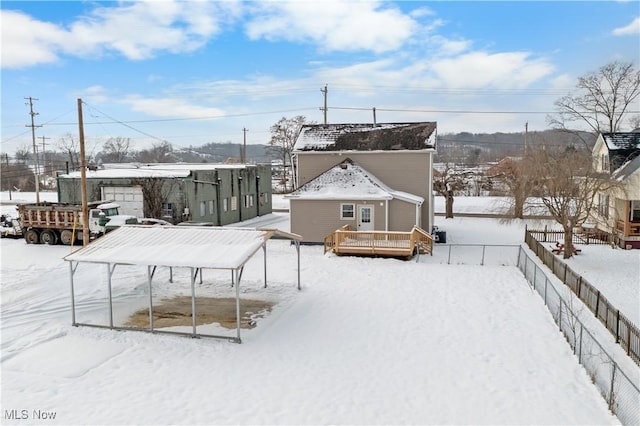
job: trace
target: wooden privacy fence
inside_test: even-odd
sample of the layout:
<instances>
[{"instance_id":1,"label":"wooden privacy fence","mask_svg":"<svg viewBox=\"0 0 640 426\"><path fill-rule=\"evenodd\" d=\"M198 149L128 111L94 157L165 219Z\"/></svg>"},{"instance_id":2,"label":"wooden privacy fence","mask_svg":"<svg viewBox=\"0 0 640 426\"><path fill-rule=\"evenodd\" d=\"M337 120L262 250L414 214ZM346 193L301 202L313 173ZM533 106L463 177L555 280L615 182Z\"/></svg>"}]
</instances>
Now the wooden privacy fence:
<instances>
[{"instance_id":1,"label":"wooden privacy fence","mask_svg":"<svg viewBox=\"0 0 640 426\"><path fill-rule=\"evenodd\" d=\"M324 237L324 252L331 251L337 254L344 254L374 256L403 257L409 258L416 254L433 254L433 237L416 226L409 232L373 231L351 231L346 225Z\"/></svg>"},{"instance_id":2,"label":"wooden privacy fence","mask_svg":"<svg viewBox=\"0 0 640 426\"><path fill-rule=\"evenodd\" d=\"M561 239L565 234L561 231L539 231L525 230L525 242L528 246L559 279L570 288L575 295L587 306L612 334L626 352L640 366L640 329L609 302L603 294L580 275L575 272L559 257L555 255L540 241L535 238L543 234L552 235L560 234Z\"/></svg>"}]
</instances>

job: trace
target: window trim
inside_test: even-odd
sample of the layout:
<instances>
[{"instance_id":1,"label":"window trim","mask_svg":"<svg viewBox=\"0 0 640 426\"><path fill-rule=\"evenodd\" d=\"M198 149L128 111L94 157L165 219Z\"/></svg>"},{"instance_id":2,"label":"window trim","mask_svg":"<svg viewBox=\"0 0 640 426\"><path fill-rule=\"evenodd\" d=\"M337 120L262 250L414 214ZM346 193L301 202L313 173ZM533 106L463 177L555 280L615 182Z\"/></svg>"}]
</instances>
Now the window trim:
<instances>
[{"instance_id":1,"label":"window trim","mask_svg":"<svg viewBox=\"0 0 640 426\"><path fill-rule=\"evenodd\" d=\"M355 203L341 203L340 206L340 219L343 220L356 220L355 207L356 209ZM350 212L351 216L346 216L345 213L349 211L344 208L348 206L352 207L351 208Z\"/></svg>"}]
</instances>

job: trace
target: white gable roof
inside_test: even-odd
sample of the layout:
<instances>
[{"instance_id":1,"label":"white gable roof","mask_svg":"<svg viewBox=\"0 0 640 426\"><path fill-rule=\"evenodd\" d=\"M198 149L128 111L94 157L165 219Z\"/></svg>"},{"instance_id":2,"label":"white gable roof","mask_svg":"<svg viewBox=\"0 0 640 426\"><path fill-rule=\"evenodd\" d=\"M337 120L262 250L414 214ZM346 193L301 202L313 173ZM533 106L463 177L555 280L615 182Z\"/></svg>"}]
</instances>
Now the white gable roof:
<instances>
[{"instance_id":1,"label":"white gable roof","mask_svg":"<svg viewBox=\"0 0 640 426\"><path fill-rule=\"evenodd\" d=\"M177 163L136 164L132 163L124 164L107 164L102 168L95 170L86 170L86 178L178 178L190 176L192 171L206 171L232 169L243 169L255 167L255 165L243 164L227 164L205 163L199 164ZM80 178L81 171L75 171L67 174L59 176L65 178Z\"/></svg>"},{"instance_id":2,"label":"white gable roof","mask_svg":"<svg viewBox=\"0 0 640 426\"><path fill-rule=\"evenodd\" d=\"M416 195L393 190L363 168L348 159L333 167L314 179L310 181L286 197L291 199L320 200L390 200L395 198L416 204L422 204L424 199Z\"/></svg>"},{"instance_id":3,"label":"white gable roof","mask_svg":"<svg viewBox=\"0 0 640 426\"><path fill-rule=\"evenodd\" d=\"M215 227L182 227L176 226L152 227L131 225L118 228L77 251L63 258L69 261L134 265L188 267L222 269L236 269L244 265L259 248L274 234L277 230ZM299 237L292 234L288 234L289 237Z\"/></svg>"}]
</instances>

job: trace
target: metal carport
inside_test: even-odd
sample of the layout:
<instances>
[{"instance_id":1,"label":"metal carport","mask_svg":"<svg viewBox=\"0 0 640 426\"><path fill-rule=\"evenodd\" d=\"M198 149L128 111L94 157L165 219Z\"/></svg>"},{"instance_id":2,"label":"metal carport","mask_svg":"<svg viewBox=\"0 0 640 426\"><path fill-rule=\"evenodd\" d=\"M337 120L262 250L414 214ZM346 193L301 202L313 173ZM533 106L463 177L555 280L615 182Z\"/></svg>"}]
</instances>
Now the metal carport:
<instances>
[{"instance_id":1,"label":"metal carport","mask_svg":"<svg viewBox=\"0 0 640 426\"><path fill-rule=\"evenodd\" d=\"M72 326L86 326L124 330L135 330L156 333L181 334L193 337L210 337L227 339L241 344L240 329L240 282L244 266L260 248L264 250L264 285L267 286L267 258L266 243L271 237L289 239L295 243L297 255L297 285L300 290L300 255L299 244L301 236L274 229L256 228L145 226L132 225L121 227L94 241L88 245L64 257L69 262L70 270ZM237 337L222 336L197 333L195 305L195 282L197 275L203 269L225 269L231 271L231 283L236 288L236 303ZM157 266L190 268L192 322L193 332L189 333L153 329L153 291L152 282ZM136 265L147 266L147 275L149 290L149 329L118 327L113 325L112 275L117 265ZM81 323L76 322L76 315L74 289L74 276L79 263L95 263L107 265L109 310L109 325L101 325Z\"/></svg>"}]
</instances>

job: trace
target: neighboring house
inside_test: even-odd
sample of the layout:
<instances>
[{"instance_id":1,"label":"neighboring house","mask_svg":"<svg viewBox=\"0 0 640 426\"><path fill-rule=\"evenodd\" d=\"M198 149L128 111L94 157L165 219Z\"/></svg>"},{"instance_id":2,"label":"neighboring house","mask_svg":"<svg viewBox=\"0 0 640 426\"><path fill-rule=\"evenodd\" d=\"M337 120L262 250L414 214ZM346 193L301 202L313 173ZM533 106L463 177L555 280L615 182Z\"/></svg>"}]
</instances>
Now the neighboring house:
<instances>
[{"instance_id":1,"label":"neighboring house","mask_svg":"<svg viewBox=\"0 0 640 426\"><path fill-rule=\"evenodd\" d=\"M603 133L599 135L593 149L593 160L596 171L610 174L612 178L620 183L620 187L607 193L601 193L597 195L597 211L593 216L596 227L609 233L613 234L615 241L622 247L640 248L640 128L632 132Z\"/></svg>"},{"instance_id":2,"label":"neighboring house","mask_svg":"<svg viewBox=\"0 0 640 426\"><path fill-rule=\"evenodd\" d=\"M324 237L346 224L353 230L410 231L415 225L429 232L433 225L433 157L436 147L436 122L422 122L417 123L306 125L302 127L294 148L297 190L287 196L290 202L291 232L301 235L305 243L321 243Z\"/></svg>"},{"instance_id":3,"label":"neighboring house","mask_svg":"<svg viewBox=\"0 0 640 426\"><path fill-rule=\"evenodd\" d=\"M121 206L120 213L143 217L162 219L175 223L186 221L207 222L217 225L223 225L239 222L272 212L271 188L271 171L269 165L186 164L163 163L147 165L136 164L111 164L99 169L86 171L88 201L108 200L116 202ZM60 202L81 204L80 171L58 176L58 198Z\"/></svg>"}]
</instances>

